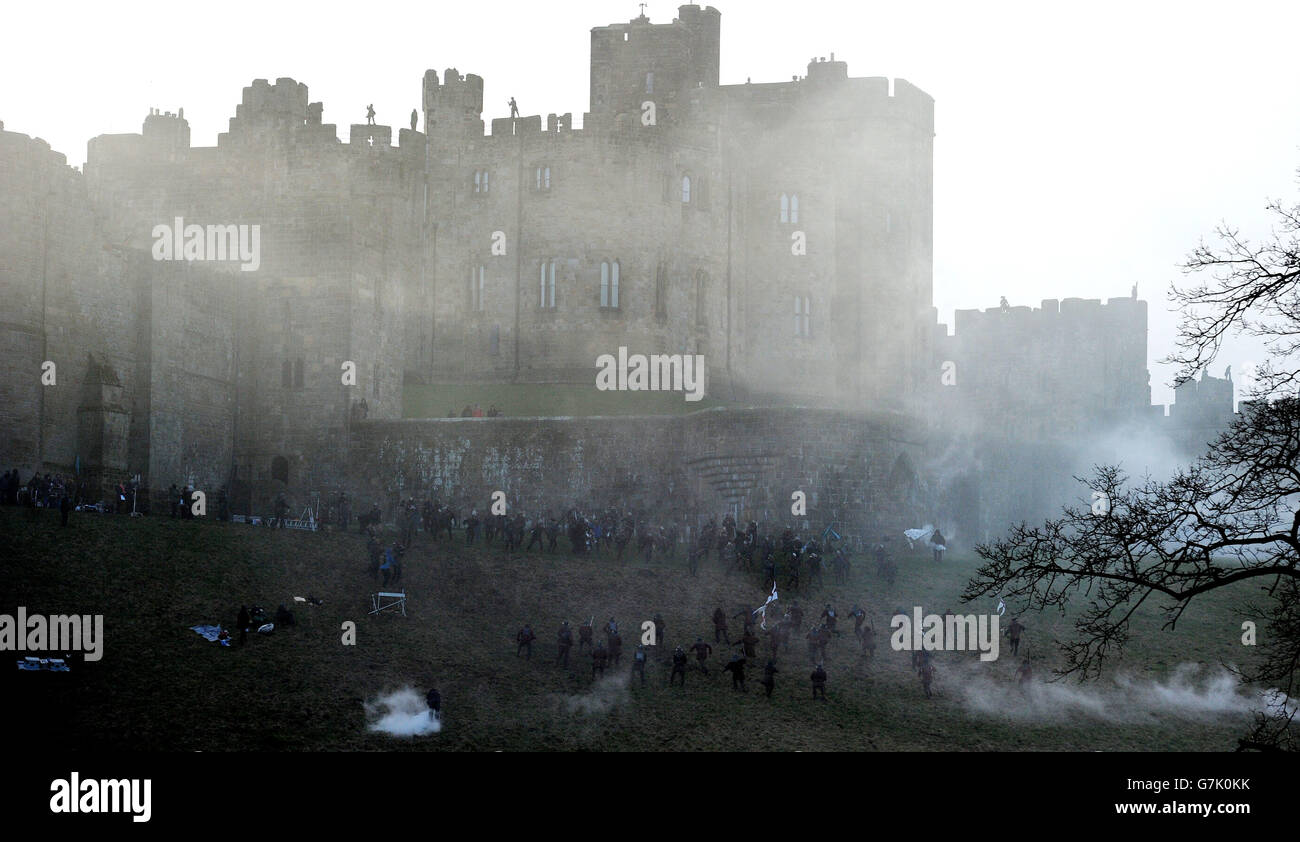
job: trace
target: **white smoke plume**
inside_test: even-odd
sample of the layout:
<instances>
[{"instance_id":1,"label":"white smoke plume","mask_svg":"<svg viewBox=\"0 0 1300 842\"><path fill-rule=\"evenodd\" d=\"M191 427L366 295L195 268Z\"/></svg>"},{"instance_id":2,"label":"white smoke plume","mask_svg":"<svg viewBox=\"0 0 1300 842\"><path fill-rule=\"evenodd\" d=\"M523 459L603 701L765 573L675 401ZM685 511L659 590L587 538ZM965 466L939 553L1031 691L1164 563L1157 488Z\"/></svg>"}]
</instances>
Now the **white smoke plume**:
<instances>
[{"instance_id":1,"label":"white smoke plume","mask_svg":"<svg viewBox=\"0 0 1300 842\"><path fill-rule=\"evenodd\" d=\"M586 694L580 695L557 696L559 703L567 713L579 712L590 715L606 713L628 698L629 672L620 671L594 683Z\"/></svg>"},{"instance_id":2,"label":"white smoke plume","mask_svg":"<svg viewBox=\"0 0 1300 842\"><path fill-rule=\"evenodd\" d=\"M1219 716L1264 712L1268 701L1277 691L1261 692L1242 684L1236 676L1226 670L1209 670L1197 664L1182 664L1166 679L1144 679L1122 674L1110 680L1083 684L1066 681L1049 682L1039 675L1022 691L1014 680L999 679L986 671L954 666L947 675L949 690L972 712L1011 719L1064 720L1091 717L1112 722L1150 721L1151 716L1167 716L1185 719L1206 719Z\"/></svg>"},{"instance_id":3,"label":"white smoke plume","mask_svg":"<svg viewBox=\"0 0 1300 842\"><path fill-rule=\"evenodd\" d=\"M368 721L368 730L384 732L392 736L404 737L423 736L440 732L442 725L439 717L430 710L422 696L409 686L405 686L395 691L380 695L374 702L366 702L364 706Z\"/></svg>"}]
</instances>

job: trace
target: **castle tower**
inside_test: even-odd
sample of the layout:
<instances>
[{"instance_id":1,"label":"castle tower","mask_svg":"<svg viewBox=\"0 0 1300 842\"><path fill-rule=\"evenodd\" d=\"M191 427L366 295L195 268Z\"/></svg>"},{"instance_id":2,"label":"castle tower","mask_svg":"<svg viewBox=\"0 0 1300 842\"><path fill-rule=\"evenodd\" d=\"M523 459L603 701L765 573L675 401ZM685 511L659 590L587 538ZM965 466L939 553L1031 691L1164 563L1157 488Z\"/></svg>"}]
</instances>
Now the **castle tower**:
<instances>
[{"instance_id":1,"label":"castle tower","mask_svg":"<svg viewBox=\"0 0 1300 842\"><path fill-rule=\"evenodd\" d=\"M433 148L455 149L469 137L482 137L483 78L472 74L461 75L454 67L444 70L443 82L439 83L437 72L431 69L425 72L422 87L425 132Z\"/></svg>"},{"instance_id":2,"label":"castle tower","mask_svg":"<svg viewBox=\"0 0 1300 842\"><path fill-rule=\"evenodd\" d=\"M162 113L151 109L151 113L146 118L142 127L142 135L151 157L164 158L174 157L179 151L190 149L190 128L181 108L176 115L170 112Z\"/></svg>"},{"instance_id":3,"label":"castle tower","mask_svg":"<svg viewBox=\"0 0 1300 842\"><path fill-rule=\"evenodd\" d=\"M683 5L678 10L678 18L667 24L654 24L643 14L627 23L596 27L591 30L590 115L596 125L610 125L620 113L639 112L642 103L648 99L662 105L683 101L688 92L695 89L717 87L719 79L720 13L713 7Z\"/></svg>"},{"instance_id":4,"label":"castle tower","mask_svg":"<svg viewBox=\"0 0 1300 842\"><path fill-rule=\"evenodd\" d=\"M278 78L273 86L265 79L257 79L242 91L242 101L236 108L236 114L229 122L229 132L218 136L218 144L223 146L228 139L243 142L270 139L289 140L308 122L308 86L289 78Z\"/></svg>"}]
</instances>

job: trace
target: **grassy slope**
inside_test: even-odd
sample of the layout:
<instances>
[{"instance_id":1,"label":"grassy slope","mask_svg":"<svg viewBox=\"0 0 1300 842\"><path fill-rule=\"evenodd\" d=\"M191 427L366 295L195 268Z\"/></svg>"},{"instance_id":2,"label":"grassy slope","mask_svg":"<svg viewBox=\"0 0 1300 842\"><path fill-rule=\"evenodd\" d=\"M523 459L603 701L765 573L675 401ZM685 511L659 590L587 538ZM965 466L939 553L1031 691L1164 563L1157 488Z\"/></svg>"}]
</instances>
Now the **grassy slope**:
<instances>
[{"instance_id":1,"label":"grassy slope","mask_svg":"<svg viewBox=\"0 0 1300 842\"><path fill-rule=\"evenodd\" d=\"M4 672L12 723L23 723L23 736L51 747L155 750L318 749L604 750L801 749L969 750L1228 749L1246 721L1242 716L1219 717L1206 724L1166 716L1120 726L1080 717L1029 724L967 713L944 683L970 667L970 656L944 652L938 658L937 700L925 701L904 654L891 652L882 633L876 663L862 669L850 632L830 647L828 704L811 703L804 646L782 654L777 693L765 701L752 672L750 693L736 695L720 675L689 674L686 690L665 687L667 669L657 655L648 669L649 686L624 689L613 681L590 697L616 702L604 713L571 712L561 699L591 694L590 670L576 654L568 674L552 666L554 631L560 620L617 617L633 650L633 627L661 610L671 645L711 633L710 614L719 600L733 612L762 602L755 582L722 575L712 560L694 581L676 560L669 566L543 555L516 555L419 538L405 565L410 616L368 617L370 585L360 538L209 523L74 515L74 526L61 530L52 511L30 525L22 512L0 509L0 532L11 547L0 580L0 613L105 613L105 657L96 664L75 657L72 674L18 673L10 664ZM863 601L881 631L894 605L965 611L955 597L976 563L958 554L938 570L920 558L903 562L897 584L885 588L860 561L848 587L833 587L799 599L811 616L829 599L845 614L853 601ZM1141 619L1125 667L1159 672L1187 660L1214 663L1239 657L1238 623L1222 598L1187 616L1177 633L1156 633L1150 615ZM432 680L443 692L446 727L438 736L400 740L366 731L362 700L409 683L422 692ZM187 627L219 621L231 626L240 602L274 606L309 593L326 600L322 607L293 605L300 626L227 649L205 641ZM1062 618L1028 617L1040 676L1053 656L1043 630L1067 628ZM514 657L513 634L527 620L539 635L531 663ZM1014 660L1008 655L986 667L1015 703ZM357 621L358 645L342 646L340 623Z\"/></svg>"}]
</instances>

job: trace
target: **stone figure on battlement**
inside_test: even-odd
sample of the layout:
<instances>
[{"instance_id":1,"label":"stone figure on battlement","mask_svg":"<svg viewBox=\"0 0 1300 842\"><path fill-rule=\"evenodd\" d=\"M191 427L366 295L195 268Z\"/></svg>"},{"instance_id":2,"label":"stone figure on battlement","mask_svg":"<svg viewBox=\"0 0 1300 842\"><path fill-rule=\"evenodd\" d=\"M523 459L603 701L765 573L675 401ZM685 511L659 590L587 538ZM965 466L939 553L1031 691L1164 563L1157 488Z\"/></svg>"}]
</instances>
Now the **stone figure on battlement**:
<instances>
[{"instance_id":1,"label":"stone figure on battlement","mask_svg":"<svg viewBox=\"0 0 1300 842\"><path fill-rule=\"evenodd\" d=\"M514 97L511 97L509 101L510 113L510 117L513 119L518 118L520 113L516 101Z\"/></svg>"},{"instance_id":2,"label":"stone figure on battlement","mask_svg":"<svg viewBox=\"0 0 1300 842\"><path fill-rule=\"evenodd\" d=\"M418 117L418 113L416 109L412 109L410 117L411 129L413 132L417 130Z\"/></svg>"},{"instance_id":3,"label":"stone figure on battlement","mask_svg":"<svg viewBox=\"0 0 1300 842\"><path fill-rule=\"evenodd\" d=\"M375 125L375 118L376 114L372 104L367 105L367 125Z\"/></svg>"}]
</instances>

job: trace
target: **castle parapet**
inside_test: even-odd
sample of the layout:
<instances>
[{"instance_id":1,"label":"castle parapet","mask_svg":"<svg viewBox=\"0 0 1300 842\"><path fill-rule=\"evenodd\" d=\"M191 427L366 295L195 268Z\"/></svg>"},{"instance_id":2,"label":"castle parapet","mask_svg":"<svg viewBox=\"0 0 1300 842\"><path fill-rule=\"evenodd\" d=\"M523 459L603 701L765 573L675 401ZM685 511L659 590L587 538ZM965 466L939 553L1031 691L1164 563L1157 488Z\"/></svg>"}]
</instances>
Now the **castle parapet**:
<instances>
[{"instance_id":1,"label":"castle parapet","mask_svg":"<svg viewBox=\"0 0 1300 842\"><path fill-rule=\"evenodd\" d=\"M374 124L353 124L350 126L349 145L356 147L368 147L376 149L390 149L392 139L390 126Z\"/></svg>"}]
</instances>

